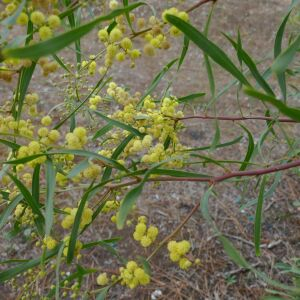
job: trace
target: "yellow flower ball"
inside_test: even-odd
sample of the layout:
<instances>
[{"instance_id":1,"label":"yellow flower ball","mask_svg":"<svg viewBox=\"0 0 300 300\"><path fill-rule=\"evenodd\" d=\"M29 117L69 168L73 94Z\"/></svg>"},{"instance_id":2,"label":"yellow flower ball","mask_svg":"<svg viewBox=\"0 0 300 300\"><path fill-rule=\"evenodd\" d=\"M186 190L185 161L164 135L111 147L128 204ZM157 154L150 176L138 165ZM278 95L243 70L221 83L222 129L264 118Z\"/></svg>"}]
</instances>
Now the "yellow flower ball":
<instances>
[{"instance_id":1,"label":"yellow flower ball","mask_svg":"<svg viewBox=\"0 0 300 300\"><path fill-rule=\"evenodd\" d=\"M114 28L110 33L110 38L111 42L115 42L119 41L122 37L123 35L122 31L118 28Z\"/></svg>"},{"instance_id":2,"label":"yellow flower ball","mask_svg":"<svg viewBox=\"0 0 300 300\"><path fill-rule=\"evenodd\" d=\"M53 34L51 28L47 26L42 26L41 28L40 26L39 33L40 39L43 41L48 39L52 37Z\"/></svg>"},{"instance_id":3,"label":"yellow flower ball","mask_svg":"<svg viewBox=\"0 0 300 300\"><path fill-rule=\"evenodd\" d=\"M132 49L132 41L127 37L125 38L123 38L120 44L121 44L121 45L125 50L129 50Z\"/></svg>"},{"instance_id":4,"label":"yellow flower ball","mask_svg":"<svg viewBox=\"0 0 300 300\"><path fill-rule=\"evenodd\" d=\"M31 22L35 25L40 26L45 22L45 17L43 13L39 11L33 11L30 16L30 18Z\"/></svg>"},{"instance_id":5,"label":"yellow flower ball","mask_svg":"<svg viewBox=\"0 0 300 300\"><path fill-rule=\"evenodd\" d=\"M103 286L108 284L109 280L107 276L107 273L103 273L99 274L96 281L97 281L97 284Z\"/></svg>"},{"instance_id":6,"label":"yellow flower ball","mask_svg":"<svg viewBox=\"0 0 300 300\"><path fill-rule=\"evenodd\" d=\"M51 15L48 17L48 21L47 19L50 28L53 29L54 29L58 28L61 24L61 18L60 20L59 16L55 15Z\"/></svg>"},{"instance_id":7,"label":"yellow flower ball","mask_svg":"<svg viewBox=\"0 0 300 300\"><path fill-rule=\"evenodd\" d=\"M50 126L52 122L52 118L50 116L46 116L41 119L41 124L45 126Z\"/></svg>"},{"instance_id":8,"label":"yellow flower ball","mask_svg":"<svg viewBox=\"0 0 300 300\"><path fill-rule=\"evenodd\" d=\"M21 12L16 21L17 24L23 26L27 25L29 18L27 14L23 12Z\"/></svg>"}]
</instances>

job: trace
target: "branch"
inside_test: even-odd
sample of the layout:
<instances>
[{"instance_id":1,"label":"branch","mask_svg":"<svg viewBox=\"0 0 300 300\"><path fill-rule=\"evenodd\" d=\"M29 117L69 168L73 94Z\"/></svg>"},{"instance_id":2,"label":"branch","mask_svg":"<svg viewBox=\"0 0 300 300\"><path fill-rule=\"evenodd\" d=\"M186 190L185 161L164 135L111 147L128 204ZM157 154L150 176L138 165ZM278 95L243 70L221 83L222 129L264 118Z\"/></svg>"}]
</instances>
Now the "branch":
<instances>
[{"instance_id":1,"label":"branch","mask_svg":"<svg viewBox=\"0 0 300 300\"><path fill-rule=\"evenodd\" d=\"M160 249L162 247L174 236L178 233L181 229L188 221L198 209L200 207L200 203L201 202L197 203L186 217L176 228L171 234L166 237L161 241L156 249L151 253L147 259L148 262Z\"/></svg>"},{"instance_id":2,"label":"branch","mask_svg":"<svg viewBox=\"0 0 300 300\"><path fill-rule=\"evenodd\" d=\"M293 168L300 166L300 159L299 159L292 162L280 165L276 165L272 167L254 170L242 171L237 171L224 174L219 176L202 178L194 177L186 177L182 178L178 177L167 176L151 178L147 181L155 182L168 181L173 182L171 181L188 182L206 182L212 185L226 180L232 178L239 177L243 177L260 176L266 174L273 173ZM122 187L131 186L139 183L141 180L140 178L136 178L136 179L116 184L113 184L106 186L110 189L114 189Z\"/></svg>"},{"instance_id":3,"label":"branch","mask_svg":"<svg viewBox=\"0 0 300 300\"><path fill-rule=\"evenodd\" d=\"M175 181L204 182L208 182L211 184L215 184L226 180L232 178L237 177L241 177L260 176L265 174L274 173L279 171L286 170L292 168L299 167L300 165L300 159L289 163L278 165L272 167L261 169L245 171L237 171L222 175L208 178L197 178L191 177L179 178L168 176L149 179L149 181Z\"/></svg>"},{"instance_id":4,"label":"branch","mask_svg":"<svg viewBox=\"0 0 300 300\"><path fill-rule=\"evenodd\" d=\"M180 120L180 121L192 119L214 120L229 121L239 121L256 120L275 121L281 122L284 123L300 123L296 121L288 118L275 118L263 116L236 117L228 116L213 116L199 115L195 115L193 116L186 116L181 118L177 118L174 120Z\"/></svg>"},{"instance_id":5,"label":"branch","mask_svg":"<svg viewBox=\"0 0 300 300\"><path fill-rule=\"evenodd\" d=\"M187 14L188 13L207 3L210 2L215 2L218 0L201 0L201 1L197 3L193 6L186 10Z\"/></svg>"}]
</instances>

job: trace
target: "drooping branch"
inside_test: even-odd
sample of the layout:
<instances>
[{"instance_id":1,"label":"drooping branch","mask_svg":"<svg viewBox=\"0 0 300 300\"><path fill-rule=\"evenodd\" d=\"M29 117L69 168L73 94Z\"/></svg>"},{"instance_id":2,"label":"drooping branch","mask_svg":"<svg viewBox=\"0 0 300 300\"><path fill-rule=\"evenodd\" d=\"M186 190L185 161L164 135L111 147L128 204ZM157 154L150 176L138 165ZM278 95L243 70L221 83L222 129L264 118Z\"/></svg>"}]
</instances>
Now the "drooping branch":
<instances>
[{"instance_id":1,"label":"drooping branch","mask_svg":"<svg viewBox=\"0 0 300 300\"><path fill-rule=\"evenodd\" d=\"M296 121L288 118L276 118L264 116L253 116L245 117L225 116L213 116L199 115L195 115L193 116L187 116L180 118L176 118L176 120L181 120L179 121L194 119L212 120L229 121L239 121L256 120L275 121L285 123L300 123Z\"/></svg>"},{"instance_id":2,"label":"drooping branch","mask_svg":"<svg viewBox=\"0 0 300 300\"><path fill-rule=\"evenodd\" d=\"M163 176L159 177L151 178L147 181L156 182L160 182L164 181L165 182L169 181L188 182L206 182L212 185L232 178L241 177L246 177L259 176L289 169L293 168L300 167L300 159L288 163L272 166L272 167L253 170L239 171L235 171L221 175L217 176L207 177L203 178L203 177L197 178L199 177L186 177L180 178L182 177ZM109 189L121 188L122 187L131 186L137 184L141 181L141 178L137 178L132 180L114 184L108 185Z\"/></svg>"},{"instance_id":3,"label":"drooping branch","mask_svg":"<svg viewBox=\"0 0 300 300\"><path fill-rule=\"evenodd\" d=\"M272 167L254 170L242 171L236 171L218 176L205 178L197 178L191 177L179 178L168 176L161 177L150 179L150 181L180 181L207 182L211 184L215 184L226 180L231 178L240 177L244 177L259 176L289 169L297 167L300 167L300 159L299 159L292 162L274 166Z\"/></svg>"}]
</instances>

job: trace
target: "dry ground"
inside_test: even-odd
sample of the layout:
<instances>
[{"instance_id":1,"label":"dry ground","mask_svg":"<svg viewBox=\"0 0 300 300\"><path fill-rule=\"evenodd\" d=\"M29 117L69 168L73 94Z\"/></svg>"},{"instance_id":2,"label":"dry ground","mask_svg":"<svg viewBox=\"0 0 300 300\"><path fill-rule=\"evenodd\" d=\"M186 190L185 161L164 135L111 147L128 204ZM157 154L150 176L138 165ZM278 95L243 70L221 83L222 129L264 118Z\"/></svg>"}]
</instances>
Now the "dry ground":
<instances>
[{"instance_id":1,"label":"dry ground","mask_svg":"<svg viewBox=\"0 0 300 300\"><path fill-rule=\"evenodd\" d=\"M225 235L231 239L237 247L252 264L265 272L271 277L290 283L290 278L277 272L273 265L279 261L290 262L293 257L299 257L299 212L293 204L300 196L299 177L291 171L283 173L281 182L272 196L265 202L262 241L263 245L261 258L256 258L252 241L254 206L242 207L257 198L258 190L255 185L255 179L245 185L229 183L220 184L217 188L217 197L212 198L210 209L214 219ZM166 251L160 251L152 262L153 278L151 285L132 291L119 288L111 291L109 299L150 299L154 291L160 290L162 295L159 299L259 299L264 293L266 285L250 273L238 268L225 254L222 247L211 228L206 223L200 213L196 213L191 219L178 237L192 240L193 256L201 258L202 266L189 272L180 271L176 266L168 261ZM272 51L272 46L275 31L289 4L289 0L218 0L211 28L211 37L233 57L233 51L220 32L224 32L234 35L240 29L245 48L258 60L267 57ZM139 210L150 217L150 221L160 226L160 236L163 237L176 227L203 195L207 186L196 183L163 183L159 185L148 184L139 202ZM209 92L208 83L203 62L203 55L192 45L186 60L178 75L173 74L167 79L174 80L173 95L182 96L201 91ZM135 69L115 69L115 81L127 85L135 91L143 91L155 75L169 61L180 53L181 41L175 43L169 53L162 53L153 60L142 60ZM182 137L184 143L191 146L210 145L214 132L213 122L196 122L192 121ZM236 99L236 88L232 88L227 94L219 98L216 108L220 115L228 115L239 114ZM105 252L98 248L82 259L86 266L97 266L100 262L108 269L114 268L113 261ZM244 144L209 153L217 158L240 159L244 157L247 146L246 139ZM25 244L15 244L2 239L0 246L2 260L13 255L19 256L26 252ZM34 80L50 106L59 101L55 94L49 95L54 78L45 80L35 77ZM129 234L128 230L124 232L111 232L104 230L105 222L101 221L90 230L87 239L91 236L96 240L104 237ZM226 142L243 133L237 124L221 123L222 142ZM285 148L279 143L274 143L270 138L267 149L263 149L266 159L278 159ZM241 106L245 114L260 114L263 110L256 102L241 98ZM125 240L118 245L125 256L134 258L136 254L144 255L139 248ZM202 29L209 11L207 6L192 13L192 22ZM233 79L215 66L219 90ZM151 4L160 11L176 1L150 0ZM284 126L290 134L299 136L299 125ZM256 132L263 129L265 125L254 122L248 122L252 131ZM0 286L3 292L0 299L14 299L13 293L10 294L6 288ZM83 45L87 53L98 46L95 40ZM197 106L196 111L202 111L206 98ZM189 6L196 2L188 0L184 2L183 7ZM214 167L211 172L219 173L223 171ZM7 95L4 87L0 87L1 94ZM86 288L94 287L91 279ZM262 71L267 64L267 60L261 66ZM162 89L166 81L157 90ZM200 172L202 168L194 168Z\"/></svg>"}]
</instances>

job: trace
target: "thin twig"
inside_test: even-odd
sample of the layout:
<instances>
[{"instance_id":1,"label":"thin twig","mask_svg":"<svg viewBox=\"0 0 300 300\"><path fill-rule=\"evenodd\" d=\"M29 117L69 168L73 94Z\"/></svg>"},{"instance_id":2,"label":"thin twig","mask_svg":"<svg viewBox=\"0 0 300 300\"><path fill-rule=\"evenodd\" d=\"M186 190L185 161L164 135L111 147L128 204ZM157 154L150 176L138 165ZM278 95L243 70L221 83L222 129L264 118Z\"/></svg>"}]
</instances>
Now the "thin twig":
<instances>
[{"instance_id":1,"label":"thin twig","mask_svg":"<svg viewBox=\"0 0 300 300\"><path fill-rule=\"evenodd\" d=\"M178 233L181 229L188 221L192 216L198 209L200 207L200 203L201 202L197 203L186 217L177 227L173 232L161 241L156 249L148 256L147 261L149 261L160 249L162 247L174 236Z\"/></svg>"},{"instance_id":2,"label":"thin twig","mask_svg":"<svg viewBox=\"0 0 300 300\"><path fill-rule=\"evenodd\" d=\"M218 0L201 0L201 1L197 3L185 11L188 13L196 9L205 4L209 2L215 2Z\"/></svg>"},{"instance_id":3,"label":"thin twig","mask_svg":"<svg viewBox=\"0 0 300 300\"><path fill-rule=\"evenodd\" d=\"M245 117L225 116L213 116L199 115L195 115L193 116L187 116L180 118L176 118L176 120L180 120L180 121L192 119L214 120L229 121L239 121L256 120L275 121L279 122L294 123L298 123L300 122L287 118L276 118L264 116L253 116Z\"/></svg>"}]
</instances>

